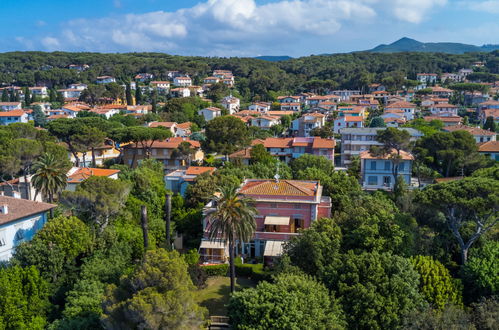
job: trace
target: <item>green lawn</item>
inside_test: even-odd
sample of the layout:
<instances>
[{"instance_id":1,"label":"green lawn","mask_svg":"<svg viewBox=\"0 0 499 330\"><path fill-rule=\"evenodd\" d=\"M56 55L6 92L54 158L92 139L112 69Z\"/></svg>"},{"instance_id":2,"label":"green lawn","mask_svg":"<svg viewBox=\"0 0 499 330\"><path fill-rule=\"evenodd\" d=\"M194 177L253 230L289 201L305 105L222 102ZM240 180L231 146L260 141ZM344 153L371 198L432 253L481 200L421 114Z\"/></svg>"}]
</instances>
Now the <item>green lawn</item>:
<instances>
[{"instance_id":1,"label":"green lawn","mask_svg":"<svg viewBox=\"0 0 499 330\"><path fill-rule=\"evenodd\" d=\"M207 281L207 287L198 291L197 296L197 300L200 305L206 307L209 311L210 316L216 315L217 316L226 316L227 314L226 304L228 303L230 291L230 277L210 277ZM242 289L256 286L256 282L250 279L241 277L236 279L236 291L242 290Z\"/></svg>"}]
</instances>

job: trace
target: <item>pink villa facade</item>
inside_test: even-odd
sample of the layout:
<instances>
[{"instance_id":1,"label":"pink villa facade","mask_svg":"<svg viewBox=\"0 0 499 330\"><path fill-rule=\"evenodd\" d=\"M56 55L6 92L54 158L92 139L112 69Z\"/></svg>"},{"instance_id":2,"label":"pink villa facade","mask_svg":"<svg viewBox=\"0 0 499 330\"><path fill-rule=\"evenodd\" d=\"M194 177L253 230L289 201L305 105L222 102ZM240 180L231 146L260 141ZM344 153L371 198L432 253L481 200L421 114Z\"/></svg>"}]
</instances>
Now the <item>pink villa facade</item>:
<instances>
[{"instance_id":1,"label":"pink villa facade","mask_svg":"<svg viewBox=\"0 0 499 330\"><path fill-rule=\"evenodd\" d=\"M331 198L322 196L322 187L318 181L286 180L273 180L247 179L241 186L240 193L255 200L255 206L257 210L256 223L256 232L251 242L238 244L236 253L246 257L263 257L268 261L281 255L284 244L294 236L299 235L300 230L309 228L313 222L321 218L331 216ZM200 248L200 254L204 262L211 263L226 262L228 255L227 245L221 241L209 241L208 236L210 224L205 215L203 222L203 226L205 233ZM204 213L206 215L215 207L211 201L205 208Z\"/></svg>"}]
</instances>

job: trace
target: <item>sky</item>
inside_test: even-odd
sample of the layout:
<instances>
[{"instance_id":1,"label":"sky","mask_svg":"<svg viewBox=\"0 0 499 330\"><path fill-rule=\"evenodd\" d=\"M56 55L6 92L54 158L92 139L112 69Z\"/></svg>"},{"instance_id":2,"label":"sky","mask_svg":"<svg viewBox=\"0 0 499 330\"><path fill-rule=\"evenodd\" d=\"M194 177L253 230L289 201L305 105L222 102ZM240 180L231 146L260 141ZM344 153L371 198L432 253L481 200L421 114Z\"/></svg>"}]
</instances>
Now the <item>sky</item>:
<instances>
[{"instance_id":1,"label":"sky","mask_svg":"<svg viewBox=\"0 0 499 330\"><path fill-rule=\"evenodd\" d=\"M235 56L285 55L296 57L317 54L347 52L370 49L382 43L387 44L406 36L424 42L460 42L478 45L487 44L499 44L499 0L82 0L0 0L0 52L33 50L52 51L133 52L150 51L181 55L220 56L226 57Z\"/></svg>"}]
</instances>

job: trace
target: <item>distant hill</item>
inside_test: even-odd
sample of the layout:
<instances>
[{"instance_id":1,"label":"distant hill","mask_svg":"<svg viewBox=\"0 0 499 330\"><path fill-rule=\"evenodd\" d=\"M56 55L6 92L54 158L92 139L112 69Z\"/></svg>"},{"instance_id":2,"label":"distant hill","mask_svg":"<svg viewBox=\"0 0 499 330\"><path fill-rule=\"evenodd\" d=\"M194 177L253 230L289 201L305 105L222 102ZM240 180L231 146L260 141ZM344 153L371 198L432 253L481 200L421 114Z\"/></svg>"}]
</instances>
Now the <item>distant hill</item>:
<instances>
[{"instance_id":1,"label":"distant hill","mask_svg":"<svg viewBox=\"0 0 499 330\"><path fill-rule=\"evenodd\" d=\"M254 58L258 59L273 62L285 61L286 60L292 59L292 57L288 56L259 56Z\"/></svg>"},{"instance_id":2,"label":"distant hill","mask_svg":"<svg viewBox=\"0 0 499 330\"><path fill-rule=\"evenodd\" d=\"M400 39L389 45L382 44L368 51L368 52L385 53L408 52L437 52L453 54L462 54L468 52L488 52L496 50L499 50L499 45L488 45L478 46L459 43L440 42L434 43L425 43L412 39L404 37L405 38Z\"/></svg>"}]
</instances>

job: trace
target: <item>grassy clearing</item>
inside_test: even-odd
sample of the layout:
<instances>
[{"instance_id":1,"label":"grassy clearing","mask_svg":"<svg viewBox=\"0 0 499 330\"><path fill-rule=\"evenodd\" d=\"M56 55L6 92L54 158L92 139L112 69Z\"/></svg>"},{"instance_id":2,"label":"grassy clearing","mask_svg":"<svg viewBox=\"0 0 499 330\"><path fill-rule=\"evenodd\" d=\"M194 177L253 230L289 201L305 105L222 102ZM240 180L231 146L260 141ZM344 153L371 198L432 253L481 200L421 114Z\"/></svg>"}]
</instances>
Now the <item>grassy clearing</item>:
<instances>
[{"instance_id":1,"label":"grassy clearing","mask_svg":"<svg viewBox=\"0 0 499 330\"><path fill-rule=\"evenodd\" d=\"M207 281L207 287L198 291L197 298L197 302L202 306L206 307L209 311L210 316L216 315L217 316L226 316L228 312L225 305L229 302L230 288L230 277L210 277ZM236 291L256 286L256 282L250 279L241 277L236 279Z\"/></svg>"}]
</instances>

